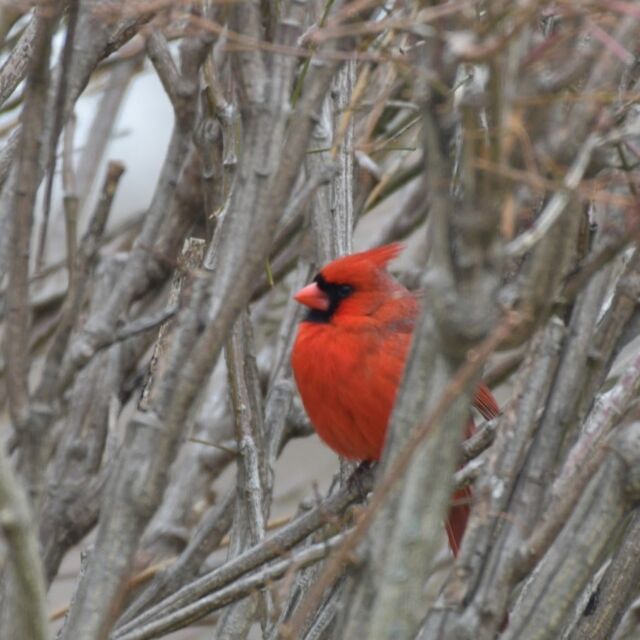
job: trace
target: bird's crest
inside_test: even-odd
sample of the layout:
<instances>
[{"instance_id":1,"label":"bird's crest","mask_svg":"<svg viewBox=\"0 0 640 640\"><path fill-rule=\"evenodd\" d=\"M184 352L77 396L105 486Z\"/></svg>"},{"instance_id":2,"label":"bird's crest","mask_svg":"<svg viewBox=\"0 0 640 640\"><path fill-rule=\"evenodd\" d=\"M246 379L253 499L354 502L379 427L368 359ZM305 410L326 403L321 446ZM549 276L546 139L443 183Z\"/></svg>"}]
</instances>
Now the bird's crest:
<instances>
[{"instance_id":1,"label":"bird's crest","mask_svg":"<svg viewBox=\"0 0 640 640\"><path fill-rule=\"evenodd\" d=\"M403 251L404 247L401 243L395 242L368 250L357 254L353 254L353 258L358 257L363 260L371 261L381 268L386 266L389 262L395 258Z\"/></svg>"},{"instance_id":2,"label":"bird's crest","mask_svg":"<svg viewBox=\"0 0 640 640\"><path fill-rule=\"evenodd\" d=\"M362 280L364 277L371 276L379 270L384 270L389 262L397 256L404 248L401 243L392 243L365 251L345 256L330 263L321 270L322 275L330 282L347 282Z\"/></svg>"}]
</instances>

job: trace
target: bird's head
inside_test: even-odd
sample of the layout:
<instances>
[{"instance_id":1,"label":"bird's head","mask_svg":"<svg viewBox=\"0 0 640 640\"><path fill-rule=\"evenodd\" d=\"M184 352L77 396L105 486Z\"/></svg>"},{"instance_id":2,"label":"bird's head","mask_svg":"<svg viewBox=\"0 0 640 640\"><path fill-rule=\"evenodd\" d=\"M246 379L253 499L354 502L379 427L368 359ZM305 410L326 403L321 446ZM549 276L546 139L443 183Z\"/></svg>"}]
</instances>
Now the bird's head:
<instances>
[{"instance_id":1,"label":"bird's head","mask_svg":"<svg viewBox=\"0 0 640 640\"><path fill-rule=\"evenodd\" d=\"M309 311L305 319L309 322L327 323L334 319L350 316L359 316L371 314L398 284L386 271L386 265L402 251L403 246L397 242L337 259L323 267L311 283L297 292L294 297L300 303L308 307Z\"/></svg>"}]
</instances>

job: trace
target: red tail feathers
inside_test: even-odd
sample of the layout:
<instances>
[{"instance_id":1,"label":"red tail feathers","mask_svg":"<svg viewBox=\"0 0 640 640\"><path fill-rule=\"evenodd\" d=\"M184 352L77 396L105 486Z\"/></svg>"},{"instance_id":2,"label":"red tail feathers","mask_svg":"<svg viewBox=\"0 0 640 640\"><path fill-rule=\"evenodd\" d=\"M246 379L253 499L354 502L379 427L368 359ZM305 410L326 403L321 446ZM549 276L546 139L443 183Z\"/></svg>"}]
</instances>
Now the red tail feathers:
<instances>
[{"instance_id":1,"label":"red tail feathers","mask_svg":"<svg viewBox=\"0 0 640 640\"><path fill-rule=\"evenodd\" d=\"M455 492L452 497L452 505L449 512L446 528L449 544L454 556L458 555L464 533L466 528L471 506L472 492L471 488L467 486ZM488 387L482 383L477 388L473 404L486 420L496 417L499 413L499 408L497 402ZM466 437L470 437L475 432L475 425L472 418L467 429Z\"/></svg>"},{"instance_id":2,"label":"red tail feathers","mask_svg":"<svg viewBox=\"0 0 640 640\"><path fill-rule=\"evenodd\" d=\"M458 554L466 527L470 511L472 492L471 488L467 486L455 492L452 497L452 505L449 511L448 519L446 523L446 532L448 537L449 545L455 557Z\"/></svg>"},{"instance_id":3,"label":"red tail feathers","mask_svg":"<svg viewBox=\"0 0 640 640\"><path fill-rule=\"evenodd\" d=\"M499 413L499 407L496 400L486 385L482 383L480 383L476 390L473 405L481 414L486 420L489 420L496 417Z\"/></svg>"}]
</instances>

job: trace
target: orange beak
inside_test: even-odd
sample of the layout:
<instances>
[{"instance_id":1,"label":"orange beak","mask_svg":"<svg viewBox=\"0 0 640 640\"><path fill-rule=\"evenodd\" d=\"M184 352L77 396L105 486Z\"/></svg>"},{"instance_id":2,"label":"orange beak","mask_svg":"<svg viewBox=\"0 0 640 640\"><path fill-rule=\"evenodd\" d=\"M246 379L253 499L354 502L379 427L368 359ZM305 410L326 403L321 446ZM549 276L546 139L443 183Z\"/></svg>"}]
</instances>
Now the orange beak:
<instances>
[{"instance_id":1,"label":"orange beak","mask_svg":"<svg viewBox=\"0 0 640 640\"><path fill-rule=\"evenodd\" d=\"M320 289L316 283L311 283L298 291L294 296L294 299L298 302L310 308L322 311L326 311L329 307L330 303L328 296Z\"/></svg>"}]
</instances>

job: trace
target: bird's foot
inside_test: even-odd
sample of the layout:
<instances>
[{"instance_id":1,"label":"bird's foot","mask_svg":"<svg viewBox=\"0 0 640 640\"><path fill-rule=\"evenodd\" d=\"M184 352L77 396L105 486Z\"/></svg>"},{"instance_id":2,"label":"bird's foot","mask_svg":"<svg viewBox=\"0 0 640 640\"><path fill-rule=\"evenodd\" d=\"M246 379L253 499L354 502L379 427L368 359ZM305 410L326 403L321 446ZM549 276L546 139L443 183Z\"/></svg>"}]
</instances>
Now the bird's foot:
<instances>
[{"instance_id":1,"label":"bird's foot","mask_svg":"<svg viewBox=\"0 0 640 640\"><path fill-rule=\"evenodd\" d=\"M373 482L377 465L377 461L362 461L347 480L347 484L350 489L357 492L361 500L364 500L373 487Z\"/></svg>"}]
</instances>

